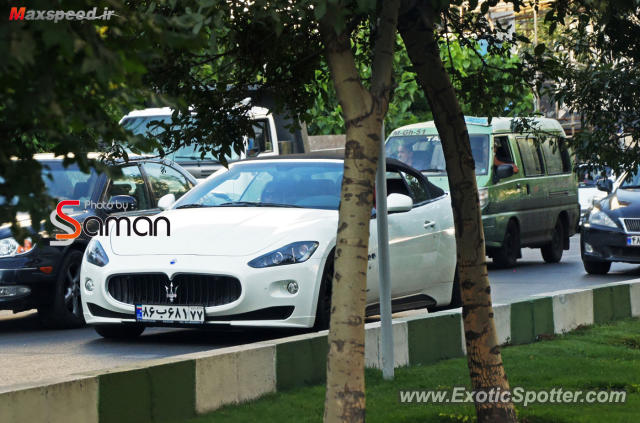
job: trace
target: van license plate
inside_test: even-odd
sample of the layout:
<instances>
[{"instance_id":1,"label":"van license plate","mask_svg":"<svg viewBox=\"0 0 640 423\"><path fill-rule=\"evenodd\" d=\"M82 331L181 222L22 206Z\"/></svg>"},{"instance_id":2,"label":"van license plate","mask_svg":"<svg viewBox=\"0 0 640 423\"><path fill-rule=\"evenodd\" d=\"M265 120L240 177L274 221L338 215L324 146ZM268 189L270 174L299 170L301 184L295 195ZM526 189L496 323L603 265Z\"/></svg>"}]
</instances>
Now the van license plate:
<instances>
[{"instance_id":1,"label":"van license plate","mask_svg":"<svg viewBox=\"0 0 640 423\"><path fill-rule=\"evenodd\" d=\"M177 306L155 305L136 305L136 321L143 321L167 322L176 323L204 323L205 314L203 306Z\"/></svg>"},{"instance_id":2,"label":"van license plate","mask_svg":"<svg viewBox=\"0 0 640 423\"><path fill-rule=\"evenodd\" d=\"M634 235L636 236L628 236L627 239L627 246L640 246L640 236Z\"/></svg>"}]
</instances>

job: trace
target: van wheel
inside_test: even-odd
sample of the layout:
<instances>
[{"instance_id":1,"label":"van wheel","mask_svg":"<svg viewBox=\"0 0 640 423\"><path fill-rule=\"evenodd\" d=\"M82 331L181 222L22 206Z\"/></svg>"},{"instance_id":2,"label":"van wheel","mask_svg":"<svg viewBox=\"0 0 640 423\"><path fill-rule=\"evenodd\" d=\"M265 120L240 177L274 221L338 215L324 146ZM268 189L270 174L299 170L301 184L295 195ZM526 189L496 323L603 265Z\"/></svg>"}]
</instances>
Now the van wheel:
<instances>
[{"instance_id":1,"label":"van wheel","mask_svg":"<svg viewBox=\"0 0 640 423\"><path fill-rule=\"evenodd\" d=\"M561 219L558 219L555 226L553 234L552 241L548 244L544 245L541 249L541 253L543 258L546 263L556 263L560 261L563 254L565 233L565 229Z\"/></svg>"},{"instance_id":2,"label":"van wheel","mask_svg":"<svg viewBox=\"0 0 640 423\"><path fill-rule=\"evenodd\" d=\"M105 338L112 339L132 339L137 337L142 334L146 327L140 325L122 324L105 324L103 325L98 325L94 326L95 331L101 336Z\"/></svg>"},{"instance_id":3,"label":"van wheel","mask_svg":"<svg viewBox=\"0 0 640 423\"><path fill-rule=\"evenodd\" d=\"M515 266L517 260L520 256L520 236L517 224L512 219L508 224L502 247L495 250L493 257L493 262L498 266L502 268L509 268Z\"/></svg>"},{"instance_id":4,"label":"van wheel","mask_svg":"<svg viewBox=\"0 0 640 423\"><path fill-rule=\"evenodd\" d=\"M329 329L331 309L332 282L334 274L334 255L332 252L327 259L320 286L315 321L313 329L317 331L322 330Z\"/></svg>"},{"instance_id":5,"label":"van wheel","mask_svg":"<svg viewBox=\"0 0 640 423\"><path fill-rule=\"evenodd\" d=\"M603 261L595 261L587 260L583 258L583 265L586 272L590 274L601 275L607 274L609 271L611 266L611 262Z\"/></svg>"},{"instance_id":6,"label":"van wheel","mask_svg":"<svg viewBox=\"0 0 640 423\"><path fill-rule=\"evenodd\" d=\"M51 304L38 308L39 317L43 325L48 328L77 328L85 324L81 302L80 293L80 272L83 253L77 250L71 250L63 259L54 288L54 292Z\"/></svg>"}]
</instances>

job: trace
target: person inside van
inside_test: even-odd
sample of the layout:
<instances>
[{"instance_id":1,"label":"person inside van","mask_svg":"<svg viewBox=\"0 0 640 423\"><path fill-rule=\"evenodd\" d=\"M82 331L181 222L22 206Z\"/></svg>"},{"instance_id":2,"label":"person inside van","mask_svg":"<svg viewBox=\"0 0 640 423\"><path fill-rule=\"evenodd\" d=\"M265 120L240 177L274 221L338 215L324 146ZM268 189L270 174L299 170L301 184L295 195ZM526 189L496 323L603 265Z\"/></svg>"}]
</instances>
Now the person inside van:
<instances>
[{"instance_id":1,"label":"person inside van","mask_svg":"<svg viewBox=\"0 0 640 423\"><path fill-rule=\"evenodd\" d=\"M503 165L507 164L512 166L514 174L519 172L518 166L514 163L509 151L508 146L503 143L507 140L505 139L497 137L494 140L494 161L493 165L496 166Z\"/></svg>"},{"instance_id":2,"label":"person inside van","mask_svg":"<svg viewBox=\"0 0 640 423\"><path fill-rule=\"evenodd\" d=\"M402 162L410 166L414 166L413 161L413 150L412 145L406 143L398 145L397 155L397 159Z\"/></svg>"}]
</instances>

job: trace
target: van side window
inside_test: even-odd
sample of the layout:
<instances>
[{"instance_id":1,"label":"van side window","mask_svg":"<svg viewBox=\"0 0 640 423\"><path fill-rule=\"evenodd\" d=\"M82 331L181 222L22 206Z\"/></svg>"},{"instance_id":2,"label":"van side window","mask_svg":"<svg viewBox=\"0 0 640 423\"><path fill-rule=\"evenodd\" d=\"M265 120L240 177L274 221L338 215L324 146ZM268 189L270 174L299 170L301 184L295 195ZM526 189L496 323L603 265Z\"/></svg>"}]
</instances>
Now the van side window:
<instances>
[{"instance_id":1,"label":"van side window","mask_svg":"<svg viewBox=\"0 0 640 423\"><path fill-rule=\"evenodd\" d=\"M525 176L536 176L544 174L540 152L535 143L533 138L527 138L521 137L516 140L524 167Z\"/></svg>"},{"instance_id":2,"label":"van side window","mask_svg":"<svg viewBox=\"0 0 640 423\"><path fill-rule=\"evenodd\" d=\"M514 163L514 162L509 146L509 142L507 136L494 137L495 153L495 159L501 162L508 163Z\"/></svg>"},{"instance_id":3,"label":"van side window","mask_svg":"<svg viewBox=\"0 0 640 423\"><path fill-rule=\"evenodd\" d=\"M561 153L561 147L559 144L559 139L555 138L546 140L541 143L541 147L544 157L545 162L545 166L549 175L555 175L560 174L564 172L564 168Z\"/></svg>"}]
</instances>

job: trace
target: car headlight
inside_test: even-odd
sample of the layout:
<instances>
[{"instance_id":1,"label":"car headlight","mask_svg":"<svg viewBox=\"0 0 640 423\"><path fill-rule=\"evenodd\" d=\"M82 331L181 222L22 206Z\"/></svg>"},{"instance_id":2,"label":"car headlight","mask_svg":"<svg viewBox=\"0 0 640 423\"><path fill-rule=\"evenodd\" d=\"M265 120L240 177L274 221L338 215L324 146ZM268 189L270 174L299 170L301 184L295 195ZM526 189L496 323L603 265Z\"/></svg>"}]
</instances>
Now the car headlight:
<instances>
[{"instance_id":1,"label":"car headlight","mask_svg":"<svg viewBox=\"0 0 640 423\"><path fill-rule=\"evenodd\" d=\"M97 266L102 267L108 264L109 260L107 255L100 242L94 239L90 244L87 249L86 256L88 262Z\"/></svg>"},{"instance_id":2,"label":"car headlight","mask_svg":"<svg viewBox=\"0 0 640 423\"><path fill-rule=\"evenodd\" d=\"M247 263L248 265L255 268L260 268L284 265L303 262L309 259L318 247L319 243L315 241L303 241L289 244L276 250L270 252L256 258Z\"/></svg>"},{"instance_id":3,"label":"car headlight","mask_svg":"<svg viewBox=\"0 0 640 423\"><path fill-rule=\"evenodd\" d=\"M600 210L594 208L589 216L588 221L591 225L592 224L609 227L617 228L618 226L607 214Z\"/></svg>"},{"instance_id":4,"label":"car headlight","mask_svg":"<svg viewBox=\"0 0 640 423\"><path fill-rule=\"evenodd\" d=\"M485 207L488 204L489 200L489 194L488 189L484 188L478 190L479 204L481 209Z\"/></svg>"},{"instance_id":5,"label":"car headlight","mask_svg":"<svg viewBox=\"0 0 640 423\"><path fill-rule=\"evenodd\" d=\"M33 244L31 238L26 238L23 243L24 244L19 244L14 238L11 237L0 240L0 257L12 257L18 255L24 254L30 251L34 248L35 244Z\"/></svg>"}]
</instances>

